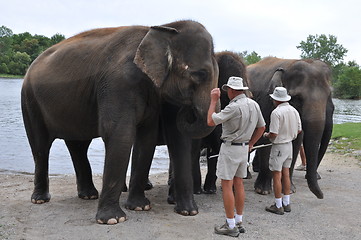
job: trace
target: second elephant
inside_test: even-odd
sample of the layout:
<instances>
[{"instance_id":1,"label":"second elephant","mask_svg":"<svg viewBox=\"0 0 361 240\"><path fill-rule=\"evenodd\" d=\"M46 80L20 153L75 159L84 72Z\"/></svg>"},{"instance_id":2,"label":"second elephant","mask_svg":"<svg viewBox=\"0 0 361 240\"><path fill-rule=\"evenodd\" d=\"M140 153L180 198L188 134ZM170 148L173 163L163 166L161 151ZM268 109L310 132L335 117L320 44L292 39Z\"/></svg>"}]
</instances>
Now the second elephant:
<instances>
[{"instance_id":1,"label":"second elephant","mask_svg":"<svg viewBox=\"0 0 361 240\"><path fill-rule=\"evenodd\" d=\"M282 86L286 88L291 96L290 104L294 106L298 111L300 115L304 134L303 139L303 143L307 161L307 171L306 176L309 189L315 194L317 198L323 198L323 193L318 185L317 176L317 169L326 151L332 133L334 105L332 101L330 81L331 81L331 72L329 67L324 62L317 60L303 60L281 59L272 57L268 57L255 64L248 66L247 71L249 86L254 96L254 100L258 102L267 125L267 132L270 121L270 116L271 112L274 108L272 101L269 96L277 86ZM255 190L259 193L265 194L270 192L271 188L271 173L268 167L268 163L270 151L270 147L257 150L254 162L259 162L259 173L255 185ZM302 139L300 137L294 141L292 168L296 159ZM267 139L261 138L257 144L269 143Z\"/></svg>"}]
</instances>

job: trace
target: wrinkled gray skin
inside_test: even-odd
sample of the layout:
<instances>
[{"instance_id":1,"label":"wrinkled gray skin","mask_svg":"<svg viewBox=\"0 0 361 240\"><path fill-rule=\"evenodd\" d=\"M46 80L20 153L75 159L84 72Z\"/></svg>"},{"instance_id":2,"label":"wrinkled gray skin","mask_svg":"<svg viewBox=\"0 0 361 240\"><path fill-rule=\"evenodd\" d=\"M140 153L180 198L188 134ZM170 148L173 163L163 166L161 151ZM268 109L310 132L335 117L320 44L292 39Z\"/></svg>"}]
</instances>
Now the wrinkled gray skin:
<instances>
[{"instance_id":1,"label":"wrinkled gray skin","mask_svg":"<svg viewBox=\"0 0 361 240\"><path fill-rule=\"evenodd\" d=\"M125 180L131 150L133 145L132 161L136 174L132 174L126 207L138 210L148 210L151 204L144 194L144 190L155 147L157 142L159 119L163 122L170 153L173 157L177 193L182 197L177 202L176 211L184 215L196 215L198 210L193 198L190 163L190 156L181 156L190 146L190 137L204 137L214 129L206 125L207 112L210 100L209 92L217 86L218 68L214 55L212 37L201 24L191 21L181 21L155 27L134 26L91 30L77 35L49 48L32 63L25 77L21 97L24 122L35 163L34 189L31 199L33 203L42 203L50 201L48 171L48 161L51 144L57 138L64 139L71 155L77 178L78 197L85 199L98 199L98 193L93 183L91 170L87 156L88 147L93 138L101 137L105 145L105 158L102 191L100 195L96 220L100 223L114 224L126 220L126 215L119 205L121 189Z\"/></svg>"},{"instance_id":2,"label":"wrinkled gray skin","mask_svg":"<svg viewBox=\"0 0 361 240\"><path fill-rule=\"evenodd\" d=\"M307 162L307 171L306 176L309 188L318 198L323 199L323 193L318 185L317 176L317 169L326 151L332 133L334 104L332 102L330 85L331 77L331 72L329 67L324 63L318 60L299 60L281 59L270 57L247 67L247 72L250 89L253 94L254 98L259 104L267 125L267 132L269 125L271 112L274 108L272 101L269 96L273 91L276 86L284 86L288 91L292 98L290 102L298 111L300 115L304 132L303 141ZM260 170L255 184L255 191L262 194L268 194L271 190L271 175L268 165L270 151L270 147L257 150L254 162L259 162L260 166L254 166ZM302 140L302 134L293 142L293 160L291 168L291 174ZM257 144L266 144L268 140L261 138Z\"/></svg>"}]
</instances>

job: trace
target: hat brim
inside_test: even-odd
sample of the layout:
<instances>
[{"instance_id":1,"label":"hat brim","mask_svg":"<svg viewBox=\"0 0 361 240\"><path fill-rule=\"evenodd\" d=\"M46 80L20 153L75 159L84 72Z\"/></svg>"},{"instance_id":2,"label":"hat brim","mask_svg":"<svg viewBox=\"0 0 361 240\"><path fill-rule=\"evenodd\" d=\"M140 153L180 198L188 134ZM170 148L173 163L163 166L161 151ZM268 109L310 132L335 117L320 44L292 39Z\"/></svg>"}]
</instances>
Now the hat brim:
<instances>
[{"instance_id":1,"label":"hat brim","mask_svg":"<svg viewBox=\"0 0 361 240\"><path fill-rule=\"evenodd\" d=\"M270 97L275 100L278 101L282 102L286 102L290 100L291 98L290 94L289 96L288 94L287 96L282 98L278 97L273 94L270 94Z\"/></svg>"},{"instance_id":2,"label":"hat brim","mask_svg":"<svg viewBox=\"0 0 361 240\"><path fill-rule=\"evenodd\" d=\"M226 84L224 84L223 86L222 84L222 89L223 91L227 91L228 87L229 88L236 90L247 90L250 88L246 87L232 87Z\"/></svg>"}]
</instances>

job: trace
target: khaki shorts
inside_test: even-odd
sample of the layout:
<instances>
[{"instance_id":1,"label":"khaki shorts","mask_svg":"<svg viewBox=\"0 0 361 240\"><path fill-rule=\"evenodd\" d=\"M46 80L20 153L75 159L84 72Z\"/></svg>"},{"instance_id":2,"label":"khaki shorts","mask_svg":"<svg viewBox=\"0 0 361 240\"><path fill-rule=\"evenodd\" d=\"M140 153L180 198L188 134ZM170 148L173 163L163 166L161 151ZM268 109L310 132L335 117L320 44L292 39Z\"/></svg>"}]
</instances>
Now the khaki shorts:
<instances>
[{"instance_id":1,"label":"khaki shorts","mask_svg":"<svg viewBox=\"0 0 361 240\"><path fill-rule=\"evenodd\" d=\"M269 162L269 169L272 171L282 171L282 168L290 168L292 160L292 156L293 152L292 142L288 142L290 143L277 144L273 144L271 150Z\"/></svg>"},{"instance_id":2,"label":"khaki shorts","mask_svg":"<svg viewBox=\"0 0 361 240\"><path fill-rule=\"evenodd\" d=\"M227 145L223 143L221 146L218 159L217 165L217 169L216 174L218 178L225 180L231 180L235 177L243 178L247 176L247 167L249 147L248 145L243 146L233 145Z\"/></svg>"}]
</instances>

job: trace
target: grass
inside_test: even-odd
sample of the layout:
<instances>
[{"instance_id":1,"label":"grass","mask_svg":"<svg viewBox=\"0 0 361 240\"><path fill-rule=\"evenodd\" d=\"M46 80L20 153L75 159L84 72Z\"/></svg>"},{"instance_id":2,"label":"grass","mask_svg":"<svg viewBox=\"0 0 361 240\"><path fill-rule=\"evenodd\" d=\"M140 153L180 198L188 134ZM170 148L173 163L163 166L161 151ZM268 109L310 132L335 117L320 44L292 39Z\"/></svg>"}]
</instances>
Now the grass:
<instances>
[{"instance_id":1,"label":"grass","mask_svg":"<svg viewBox=\"0 0 361 240\"><path fill-rule=\"evenodd\" d=\"M22 75L16 75L4 74L0 74L0 78L6 78L21 79L25 77Z\"/></svg>"},{"instance_id":2,"label":"grass","mask_svg":"<svg viewBox=\"0 0 361 240\"><path fill-rule=\"evenodd\" d=\"M359 151L361 150L361 123L345 123L341 124L335 124L333 127L333 132L331 138L330 146L329 148L331 151L340 153L345 154L350 154L355 156L359 159L361 160L361 155Z\"/></svg>"}]
</instances>

